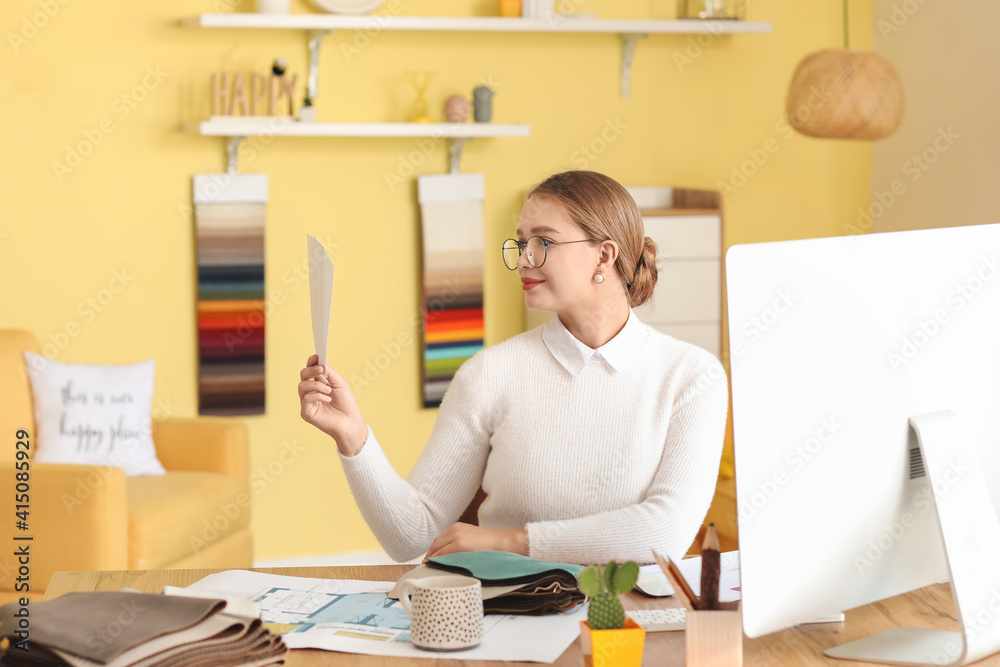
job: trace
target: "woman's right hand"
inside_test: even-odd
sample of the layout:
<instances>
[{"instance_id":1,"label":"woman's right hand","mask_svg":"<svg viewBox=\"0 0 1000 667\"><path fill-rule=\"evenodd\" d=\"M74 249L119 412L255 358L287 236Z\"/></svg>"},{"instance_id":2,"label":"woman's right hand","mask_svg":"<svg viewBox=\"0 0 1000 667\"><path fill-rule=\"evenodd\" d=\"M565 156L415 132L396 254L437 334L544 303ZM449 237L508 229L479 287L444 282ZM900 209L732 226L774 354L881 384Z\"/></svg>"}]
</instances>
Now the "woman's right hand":
<instances>
[{"instance_id":1,"label":"woman's right hand","mask_svg":"<svg viewBox=\"0 0 1000 667\"><path fill-rule=\"evenodd\" d=\"M314 354L307 359L306 367L301 370L298 388L301 408L300 413L303 420L315 426L335 440L341 453L347 456L353 456L359 452L367 439L368 428L361 414L356 400L347 382L330 367L318 365L318 355Z\"/></svg>"}]
</instances>

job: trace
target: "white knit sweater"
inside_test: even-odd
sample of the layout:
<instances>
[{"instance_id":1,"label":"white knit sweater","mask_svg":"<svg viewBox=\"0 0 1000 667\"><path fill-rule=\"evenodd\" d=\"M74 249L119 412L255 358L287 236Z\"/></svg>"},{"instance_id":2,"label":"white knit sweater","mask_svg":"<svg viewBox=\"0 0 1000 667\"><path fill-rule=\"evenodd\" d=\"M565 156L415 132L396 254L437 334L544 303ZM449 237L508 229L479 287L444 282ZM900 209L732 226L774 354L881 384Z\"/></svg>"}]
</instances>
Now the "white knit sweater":
<instances>
[{"instance_id":1,"label":"white knit sweater","mask_svg":"<svg viewBox=\"0 0 1000 667\"><path fill-rule=\"evenodd\" d=\"M395 472L369 427L368 439L357 456L341 457L349 484L364 517L388 555L401 562L424 554L438 534L457 521L481 484L488 495L479 512L480 526L497 529L527 528L530 557L582 564L629 560L652 562L652 550L679 559L691 545L712 501L720 461L728 409L728 382L722 365L709 352L661 333L640 321L631 310L625 327L608 343L594 351L575 338L555 314L549 323L478 352L460 367L443 399L430 439L406 481Z\"/></svg>"}]
</instances>

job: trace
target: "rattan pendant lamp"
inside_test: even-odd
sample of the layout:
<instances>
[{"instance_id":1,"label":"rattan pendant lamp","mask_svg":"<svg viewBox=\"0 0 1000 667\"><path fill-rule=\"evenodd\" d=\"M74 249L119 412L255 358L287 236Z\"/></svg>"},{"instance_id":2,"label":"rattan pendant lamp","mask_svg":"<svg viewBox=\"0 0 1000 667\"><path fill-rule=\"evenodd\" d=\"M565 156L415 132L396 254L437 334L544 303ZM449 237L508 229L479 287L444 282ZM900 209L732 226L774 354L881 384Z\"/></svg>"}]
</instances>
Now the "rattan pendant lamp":
<instances>
[{"instance_id":1,"label":"rattan pendant lamp","mask_svg":"<svg viewBox=\"0 0 1000 667\"><path fill-rule=\"evenodd\" d=\"M789 123L801 133L812 137L874 140L883 138L893 133L901 124L904 111L904 98L902 84L897 73L891 64L873 52L848 49L848 0L843 0L844 49L827 49L810 54L800 63L793 76L787 97L786 108Z\"/></svg>"}]
</instances>

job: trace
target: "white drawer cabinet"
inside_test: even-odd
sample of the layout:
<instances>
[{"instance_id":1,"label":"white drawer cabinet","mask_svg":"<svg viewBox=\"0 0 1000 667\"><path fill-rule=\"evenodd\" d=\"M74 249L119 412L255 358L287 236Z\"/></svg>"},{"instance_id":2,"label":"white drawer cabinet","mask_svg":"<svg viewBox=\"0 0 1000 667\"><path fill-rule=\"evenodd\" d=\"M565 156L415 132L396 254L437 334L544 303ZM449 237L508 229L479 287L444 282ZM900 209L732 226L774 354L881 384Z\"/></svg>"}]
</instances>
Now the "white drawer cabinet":
<instances>
[{"instance_id":1,"label":"white drawer cabinet","mask_svg":"<svg viewBox=\"0 0 1000 667\"><path fill-rule=\"evenodd\" d=\"M704 348L721 358L722 271L722 221L721 198L717 192L680 189L665 187L638 187L629 189L642 212L646 233L657 245L658 280L652 300L635 311L641 319L662 332Z\"/></svg>"},{"instance_id":2,"label":"white drawer cabinet","mask_svg":"<svg viewBox=\"0 0 1000 667\"><path fill-rule=\"evenodd\" d=\"M670 323L703 324L708 323L719 324L721 307L720 260L716 258L710 259L668 259L658 258L659 270L657 285L652 299L644 305L636 309L636 313L642 320L651 324ZM660 241L647 229L647 235L651 236L658 245Z\"/></svg>"}]
</instances>

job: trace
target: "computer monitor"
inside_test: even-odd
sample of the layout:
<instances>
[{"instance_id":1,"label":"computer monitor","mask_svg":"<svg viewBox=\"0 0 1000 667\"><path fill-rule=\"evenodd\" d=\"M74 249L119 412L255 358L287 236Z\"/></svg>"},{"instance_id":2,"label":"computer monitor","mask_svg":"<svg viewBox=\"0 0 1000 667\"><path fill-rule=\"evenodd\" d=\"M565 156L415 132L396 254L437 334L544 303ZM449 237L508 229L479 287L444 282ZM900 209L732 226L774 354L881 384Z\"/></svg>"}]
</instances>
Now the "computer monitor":
<instances>
[{"instance_id":1,"label":"computer monitor","mask_svg":"<svg viewBox=\"0 0 1000 667\"><path fill-rule=\"evenodd\" d=\"M970 658L972 643L982 652L1000 635L1000 613L994 613L977 637L970 638L969 618L988 602L989 590L971 591L1000 568L1000 554L981 551L1000 544L996 510L1000 497L1000 225L975 226L731 246L725 259L744 633L753 638L787 628L808 619L843 611L948 579L961 584L966 632L946 646L947 636L911 649L904 662L939 664ZM937 461L933 480L927 475L911 417L952 410L948 436L932 435L951 459ZM938 505L949 502L951 541L943 540ZM965 534L957 516L971 516L982 525Z\"/></svg>"}]
</instances>

